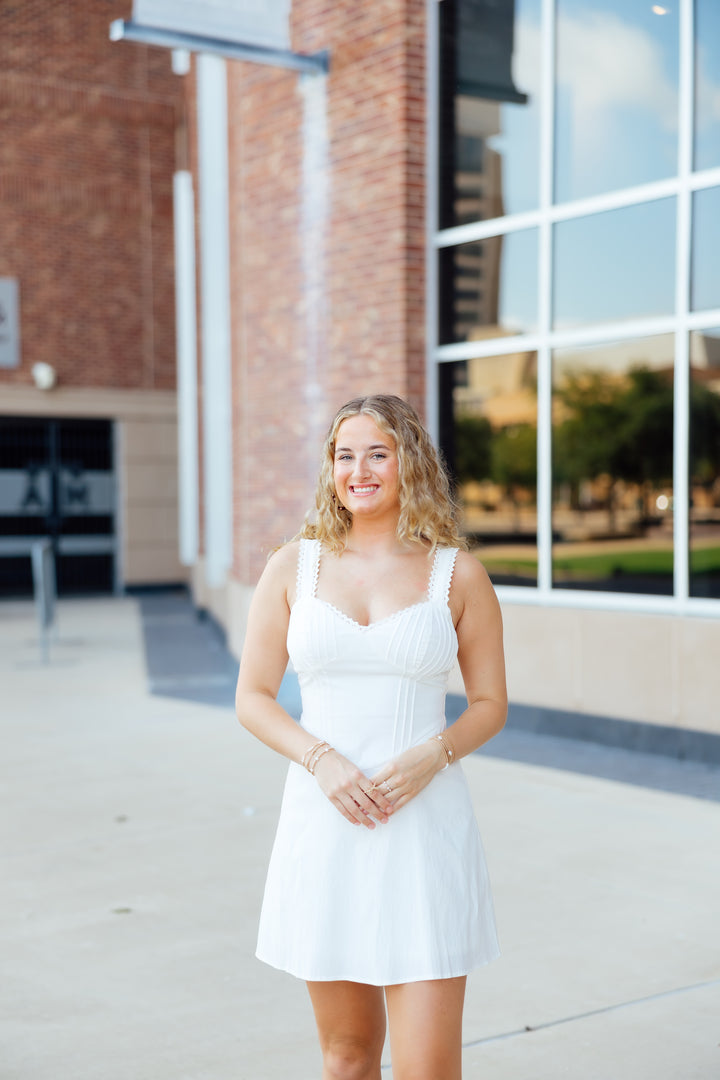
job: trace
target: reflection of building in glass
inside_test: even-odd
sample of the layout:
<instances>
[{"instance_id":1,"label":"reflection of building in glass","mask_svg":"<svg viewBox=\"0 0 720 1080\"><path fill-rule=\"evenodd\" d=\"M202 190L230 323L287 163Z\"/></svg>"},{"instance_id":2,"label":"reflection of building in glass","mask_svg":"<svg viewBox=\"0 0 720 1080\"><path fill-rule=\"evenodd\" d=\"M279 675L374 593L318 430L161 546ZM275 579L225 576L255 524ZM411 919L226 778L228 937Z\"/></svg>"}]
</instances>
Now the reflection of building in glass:
<instances>
[{"instance_id":1,"label":"reflection of building in glass","mask_svg":"<svg viewBox=\"0 0 720 1080\"><path fill-rule=\"evenodd\" d=\"M440 218L444 224L453 225L499 217L504 213L502 157L489 143L501 130L501 102L527 103L527 95L519 91L513 83L514 0L499 3L486 0L444 0L440 9L441 31L441 106L444 120L441 130ZM446 321L445 340L467 340L477 327L498 325L498 301L502 237L495 236L443 252L444 265L440 284L444 294L441 303Z\"/></svg>"},{"instance_id":2,"label":"reflection of building in glass","mask_svg":"<svg viewBox=\"0 0 720 1080\"><path fill-rule=\"evenodd\" d=\"M441 177L440 216L443 227L503 215L502 158L487 143L501 131L500 102L525 104L528 96L517 89L512 75L515 0L444 0L439 10L441 51L440 70L442 122L441 137Z\"/></svg>"},{"instance_id":3,"label":"reflection of building in glass","mask_svg":"<svg viewBox=\"0 0 720 1080\"><path fill-rule=\"evenodd\" d=\"M534 352L529 351L484 358L475 358L465 362L466 374L465 385L456 389L454 396L457 413L461 415L484 415L495 429L526 423L536 424L537 408L537 358Z\"/></svg>"},{"instance_id":4,"label":"reflection of building in glass","mask_svg":"<svg viewBox=\"0 0 720 1080\"><path fill-rule=\"evenodd\" d=\"M444 319L443 337L449 340L469 340L478 336L478 330L482 327L493 328L498 326L499 316L498 312L500 279L500 264L503 242L503 237L489 237L480 241L467 243L457 247L446 249L441 253L445 286L441 300Z\"/></svg>"}]
</instances>

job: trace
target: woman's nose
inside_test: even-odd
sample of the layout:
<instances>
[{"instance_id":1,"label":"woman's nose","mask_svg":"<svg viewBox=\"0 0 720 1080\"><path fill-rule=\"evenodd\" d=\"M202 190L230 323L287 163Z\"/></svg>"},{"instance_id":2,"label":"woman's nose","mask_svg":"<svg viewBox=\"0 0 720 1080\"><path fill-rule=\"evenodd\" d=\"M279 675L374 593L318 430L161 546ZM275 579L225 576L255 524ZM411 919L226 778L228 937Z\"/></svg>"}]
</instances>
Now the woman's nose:
<instances>
[{"instance_id":1,"label":"woman's nose","mask_svg":"<svg viewBox=\"0 0 720 1080\"><path fill-rule=\"evenodd\" d=\"M353 476L358 479L365 477L369 474L369 469L367 460L364 456L360 455L355 459L353 471Z\"/></svg>"}]
</instances>

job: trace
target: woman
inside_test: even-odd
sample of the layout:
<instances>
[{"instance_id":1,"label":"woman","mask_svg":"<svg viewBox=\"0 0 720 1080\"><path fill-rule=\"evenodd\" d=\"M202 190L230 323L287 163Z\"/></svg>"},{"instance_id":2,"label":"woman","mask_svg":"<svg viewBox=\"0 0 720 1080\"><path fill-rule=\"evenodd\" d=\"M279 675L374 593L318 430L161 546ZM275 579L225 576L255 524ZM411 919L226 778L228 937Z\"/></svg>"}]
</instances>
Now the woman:
<instances>
[{"instance_id":1,"label":"woman","mask_svg":"<svg viewBox=\"0 0 720 1080\"><path fill-rule=\"evenodd\" d=\"M493 911L482 848L460 760L501 730L506 712L501 616L489 578L477 560L461 548L446 474L415 410L396 396L378 395L349 401L336 415L326 439L317 494L317 519L270 558L252 602L236 697L239 720L255 735L291 761L264 899L257 956L307 981L322 1047L325 1079L379 1080L387 1011L394 1080L459 1080L461 1073L461 1024L467 972L497 956ZM448 675L457 655L469 704L450 732L445 731L444 701ZM304 711L299 725L275 701L289 655L299 677Z\"/></svg>"}]
</instances>

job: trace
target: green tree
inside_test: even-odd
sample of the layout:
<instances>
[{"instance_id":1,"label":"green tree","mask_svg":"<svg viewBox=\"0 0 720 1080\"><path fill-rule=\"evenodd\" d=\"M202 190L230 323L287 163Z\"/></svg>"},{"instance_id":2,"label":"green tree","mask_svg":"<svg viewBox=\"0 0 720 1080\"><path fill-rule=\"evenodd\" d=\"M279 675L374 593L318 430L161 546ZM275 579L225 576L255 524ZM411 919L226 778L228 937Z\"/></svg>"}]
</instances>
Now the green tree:
<instances>
[{"instance_id":1,"label":"green tree","mask_svg":"<svg viewBox=\"0 0 720 1080\"><path fill-rule=\"evenodd\" d=\"M690 469L693 483L710 489L720 474L720 395L696 380L692 380L690 388Z\"/></svg>"},{"instance_id":2,"label":"green tree","mask_svg":"<svg viewBox=\"0 0 720 1080\"><path fill-rule=\"evenodd\" d=\"M557 395L565 417L555 430L553 461L555 481L571 485L571 505L577 508L580 481L607 476L610 482L607 503L610 529L615 530L615 491L619 480L638 485L642 493L642 520L649 515L648 501L655 485L671 482L673 473L673 386L671 373L638 365L621 377L607 372L570 373Z\"/></svg>"},{"instance_id":3,"label":"green tree","mask_svg":"<svg viewBox=\"0 0 720 1080\"><path fill-rule=\"evenodd\" d=\"M461 416L455 420L454 439L454 466L457 479L461 483L486 479L490 476L491 464L491 441L493 437L492 428L487 418L482 416Z\"/></svg>"},{"instance_id":4,"label":"green tree","mask_svg":"<svg viewBox=\"0 0 720 1080\"><path fill-rule=\"evenodd\" d=\"M502 489L511 502L517 514L520 504L520 496L523 491L534 491L537 484L537 428L533 425L524 423L505 427L495 434L491 448L491 460L492 478ZM516 525L520 524L516 517Z\"/></svg>"},{"instance_id":5,"label":"green tree","mask_svg":"<svg viewBox=\"0 0 720 1080\"><path fill-rule=\"evenodd\" d=\"M621 392L616 379L604 372L592 371L581 373L568 373L562 386L555 395L562 409L563 419L555 427L553 439L553 476L556 484L568 484L570 489L570 504L575 509L580 508L579 489L582 481L605 475L615 477L615 453L614 436L623 420L619 398ZM614 528L614 503L612 485L607 508Z\"/></svg>"},{"instance_id":6,"label":"green tree","mask_svg":"<svg viewBox=\"0 0 720 1080\"><path fill-rule=\"evenodd\" d=\"M654 371L643 367L631 369L619 400L621 419L613 438L613 472L615 476L641 487L643 519L650 515L649 501L653 488L664 483L671 484L673 475L673 405L674 393L671 373Z\"/></svg>"}]
</instances>

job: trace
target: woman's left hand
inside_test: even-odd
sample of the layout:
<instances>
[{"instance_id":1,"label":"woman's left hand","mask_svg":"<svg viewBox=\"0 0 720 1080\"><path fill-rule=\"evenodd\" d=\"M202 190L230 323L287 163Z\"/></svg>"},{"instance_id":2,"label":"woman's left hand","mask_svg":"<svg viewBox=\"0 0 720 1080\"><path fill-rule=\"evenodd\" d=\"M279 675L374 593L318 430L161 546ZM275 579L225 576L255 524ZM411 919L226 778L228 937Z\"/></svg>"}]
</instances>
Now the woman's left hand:
<instances>
[{"instance_id":1,"label":"woman's left hand","mask_svg":"<svg viewBox=\"0 0 720 1080\"><path fill-rule=\"evenodd\" d=\"M396 758L388 763L372 778L372 782L392 804L395 811L405 805L421 791L445 765L447 760L442 744L437 739L431 738L425 742L404 752Z\"/></svg>"}]
</instances>

